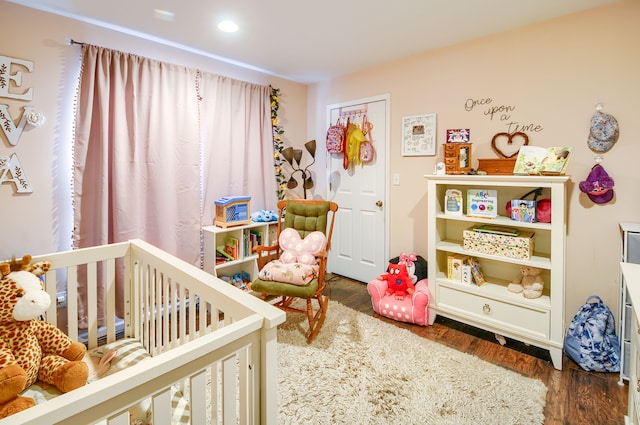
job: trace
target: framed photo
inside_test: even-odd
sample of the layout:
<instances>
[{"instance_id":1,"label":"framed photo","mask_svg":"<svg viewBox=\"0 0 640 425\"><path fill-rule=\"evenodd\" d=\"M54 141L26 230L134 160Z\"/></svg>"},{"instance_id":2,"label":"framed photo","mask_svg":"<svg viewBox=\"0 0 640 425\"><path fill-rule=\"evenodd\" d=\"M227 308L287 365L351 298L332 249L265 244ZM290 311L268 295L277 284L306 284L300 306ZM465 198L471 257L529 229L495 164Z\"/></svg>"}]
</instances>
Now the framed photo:
<instances>
[{"instance_id":1,"label":"framed photo","mask_svg":"<svg viewBox=\"0 0 640 425\"><path fill-rule=\"evenodd\" d=\"M446 143L470 143L470 129L446 129Z\"/></svg>"},{"instance_id":2,"label":"framed photo","mask_svg":"<svg viewBox=\"0 0 640 425\"><path fill-rule=\"evenodd\" d=\"M402 117L402 156L432 156L436 155L436 113L431 114Z\"/></svg>"}]
</instances>

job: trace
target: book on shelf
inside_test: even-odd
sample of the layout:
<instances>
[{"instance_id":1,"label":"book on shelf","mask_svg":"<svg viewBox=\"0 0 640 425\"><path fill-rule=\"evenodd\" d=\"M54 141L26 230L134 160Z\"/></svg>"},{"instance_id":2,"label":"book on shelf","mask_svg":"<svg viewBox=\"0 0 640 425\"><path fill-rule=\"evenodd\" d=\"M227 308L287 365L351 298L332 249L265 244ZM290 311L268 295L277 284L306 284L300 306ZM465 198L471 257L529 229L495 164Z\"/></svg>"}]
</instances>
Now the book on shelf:
<instances>
[{"instance_id":1,"label":"book on shelf","mask_svg":"<svg viewBox=\"0 0 640 425\"><path fill-rule=\"evenodd\" d=\"M485 281L484 276L480 268L480 266L476 258L472 257L467 258L467 263L471 270L471 275L472 273L474 283L478 286L484 285Z\"/></svg>"},{"instance_id":2,"label":"book on shelf","mask_svg":"<svg viewBox=\"0 0 640 425\"><path fill-rule=\"evenodd\" d=\"M447 260L447 278L452 281L467 284L473 284L480 286L484 284L485 280L479 264L476 258L470 256L459 254L449 254Z\"/></svg>"},{"instance_id":3,"label":"book on shelf","mask_svg":"<svg viewBox=\"0 0 640 425\"><path fill-rule=\"evenodd\" d=\"M511 200L511 219L516 221L525 222L536 222L536 200L529 200L521 199L517 200L513 199L515 200Z\"/></svg>"},{"instance_id":4,"label":"book on shelf","mask_svg":"<svg viewBox=\"0 0 640 425\"><path fill-rule=\"evenodd\" d=\"M463 266L466 262L469 257L465 255L459 254L449 254L447 260L447 279L457 282L462 282L462 271Z\"/></svg>"},{"instance_id":5,"label":"book on shelf","mask_svg":"<svg viewBox=\"0 0 640 425\"><path fill-rule=\"evenodd\" d=\"M227 252L236 261L239 257L239 247L240 247L238 239L233 237L228 237L225 244L225 252Z\"/></svg>"},{"instance_id":6,"label":"book on shelf","mask_svg":"<svg viewBox=\"0 0 640 425\"><path fill-rule=\"evenodd\" d=\"M243 251L245 256L250 255L252 250L251 244L250 241L249 232L245 230L244 232L243 230Z\"/></svg>"},{"instance_id":7,"label":"book on shelf","mask_svg":"<svg viewBox=\"0 0 640 425\"><path fill-rule=\"evenodd\" d=\"M562 147L553 147L545 148L526 145L520 147L513 170L513 175L564 175L573 147L566 146Z\"/></svg>"},{"instance_id":8,"label":"book on shelf","mask_svg":"<svg viewBox=\"0 0 640 425\"><path fill-rule=\"evenodd\" d=\"M495 218L497 217L498 207L497 203L498 197L497 190L477 189L469 189L467 192L467 216L474 217Z\"/></svg>"},{"instance_id":9,"label":"book on shelf","mask_svg":"<svg viewBox=\"0 0 640 425\"><path fill-rule=\"evenodd\" d=\"M250 240L248 253L253 253L253 248L257 246L263 245L263 232L259 230L253 229L250 230L249 238Z\"/></svg>"},{"instance_id":10,"label":"book on shelf","mask_svg":"<svg viewBox=\"0 0 640 425\"><path fill-rule=\"evenodd\" d=\"M506 226L494 225L481 225L473 227L473 231L484 233L488 233L509 236L517 236L520 234L520 230L516 228Z\"/></svg>"},{"instance_id":11,"label":"book on shelf","mask_svg":"<svg viewBox=\"0 0 640 425\"><path fill-rule=\"evenodd\" d=\"M216 261L220 258L225 258L227 262L235 259L228 253L226 251L224 246L218 246L220 247L216 247Z\"/></svg>"}]
</instances>

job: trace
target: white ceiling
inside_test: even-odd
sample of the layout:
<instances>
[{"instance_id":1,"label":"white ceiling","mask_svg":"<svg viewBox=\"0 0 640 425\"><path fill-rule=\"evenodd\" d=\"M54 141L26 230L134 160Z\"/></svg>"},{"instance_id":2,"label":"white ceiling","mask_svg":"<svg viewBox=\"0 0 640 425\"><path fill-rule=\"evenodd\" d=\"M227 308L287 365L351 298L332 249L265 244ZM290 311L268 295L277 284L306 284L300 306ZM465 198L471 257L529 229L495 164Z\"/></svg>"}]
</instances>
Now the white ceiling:
<instances>
[{"instance_id":1,"label":"white ceiling","mask_svg":"<svg viewBox=\"0 0 640 425\"><path fill-rule=\"evenodd\" d=\"M324 0L318 1L298 0L6 0L22 5L58 14L144 37L303 83L310 83L357 71L419 53L491 34L573 13L614 2L619 0ZM231 18L239 24L240 31L230 34L220 32L215 25L224 18ZM174 12L174 19L169 21L154 17L154 8Z\"/></svg>"}]
</instances>

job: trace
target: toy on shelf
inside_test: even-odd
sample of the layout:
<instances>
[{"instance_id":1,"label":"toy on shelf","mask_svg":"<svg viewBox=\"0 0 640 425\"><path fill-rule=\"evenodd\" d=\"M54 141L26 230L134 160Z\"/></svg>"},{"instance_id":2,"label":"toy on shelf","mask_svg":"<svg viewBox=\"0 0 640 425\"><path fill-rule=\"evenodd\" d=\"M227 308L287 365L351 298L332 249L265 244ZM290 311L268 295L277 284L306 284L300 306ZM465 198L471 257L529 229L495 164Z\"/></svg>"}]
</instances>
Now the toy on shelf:
<instances>
[{"instance_id":1,"label":"toy on shelf","mask_svg":"<svg viewBox=\"0 0 640 425\"><path fill-rule=\"evenodd\" d=\"M251 220L254 222L268 222L277 221L278 217L276 213L272 210L261 210L255 212L251 214Z\"/></svg>"},{"instance_id":2,"label":"toy on shelf","mask_svg":"<svg viewBox=\"0 0 640 425\"><path fill-rule=\"evenodd\" d=\"M515 278L513 282L508 285L508 290L515 293L522 293L525 298L536 298L541 297L544 286L544 281L540 275L542 270L535 267L523 265L521 268L521 273Z\"/></svg>"},{"instance_id":3,"label":"toy on shelf","mask_svg":"<svg viewBox=\"0 0 640 425\"><path fill-rule=\"evenodd\" d=\"M220 276L220 279L246 292L250 290L249 285L251 281L250 273L243 271L238 273L237 273L232 276L223 276L225 275Z\"/></svg>"},{"instance_id":4,"label":"toy on shelf","mask_svg":"<svg viewBox=\"0 0 640 425\"><path fill-rule=\"evenodd\" d=\"M250 220L250 204L251 196L231 196L218 199L215 202L215 216L214 225L225 228L235 226L249 224Z\"/></svg>"}]
</instances>

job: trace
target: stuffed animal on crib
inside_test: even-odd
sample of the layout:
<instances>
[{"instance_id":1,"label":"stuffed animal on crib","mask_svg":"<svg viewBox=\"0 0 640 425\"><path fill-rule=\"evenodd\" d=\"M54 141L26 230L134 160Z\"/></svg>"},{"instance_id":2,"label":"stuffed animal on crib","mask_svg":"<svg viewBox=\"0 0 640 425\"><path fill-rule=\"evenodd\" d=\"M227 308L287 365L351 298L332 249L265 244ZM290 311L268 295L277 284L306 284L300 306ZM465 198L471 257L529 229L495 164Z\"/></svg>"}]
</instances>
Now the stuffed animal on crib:
<instances>
[{"instance_id":1,"label":"stuffed animal on crib","mask_svg":"<svg viewBox=\"0 0 640 425\"><path fill-rule=\"evenodd\" d=\"M0 263L0 418L6 417L33 406L36 402L31 398L18 396L22 391L34 383L37 379L56 386L61 392L67 392L80 387L86 383L88 376L88 366L82 360L86 351L85 345L73 341L60 330L49 323L38 319L49 308L51 301L50 296L44 290L39 276L45 273L51 266L49 262L41 262L31 265L31 255L25 255L22 260Z\"/></svg>"},{"instance_id":2,"label":"stuffed animal on crib","mask_svg":"<svg viewBox=\"0 0 640 425\"><path fill-rule=\"evenodd\" d=\"M397 264L389 263L388 272L378 277L379 280L383 280L387 282L387 286L386 295L393 295L398 300L403 300L407 294L412 295L415 291L415 287L411 278L409 277L406 266L403 264Z\"/></svg>"},{"instance_id":3,"label":"stuffed animal on crib","mask_svg":"<svg viewBox=\"0 0 640 425\"><path fill-rule=\"evenodd\" d=\"M508 290L515 293L522 293L525 298L536 298L541 297L544 286L544 281L540 275L542 270L535 267L523 265L521 268L520 274L508 285Z\"/></svg>"}]
</instances>

